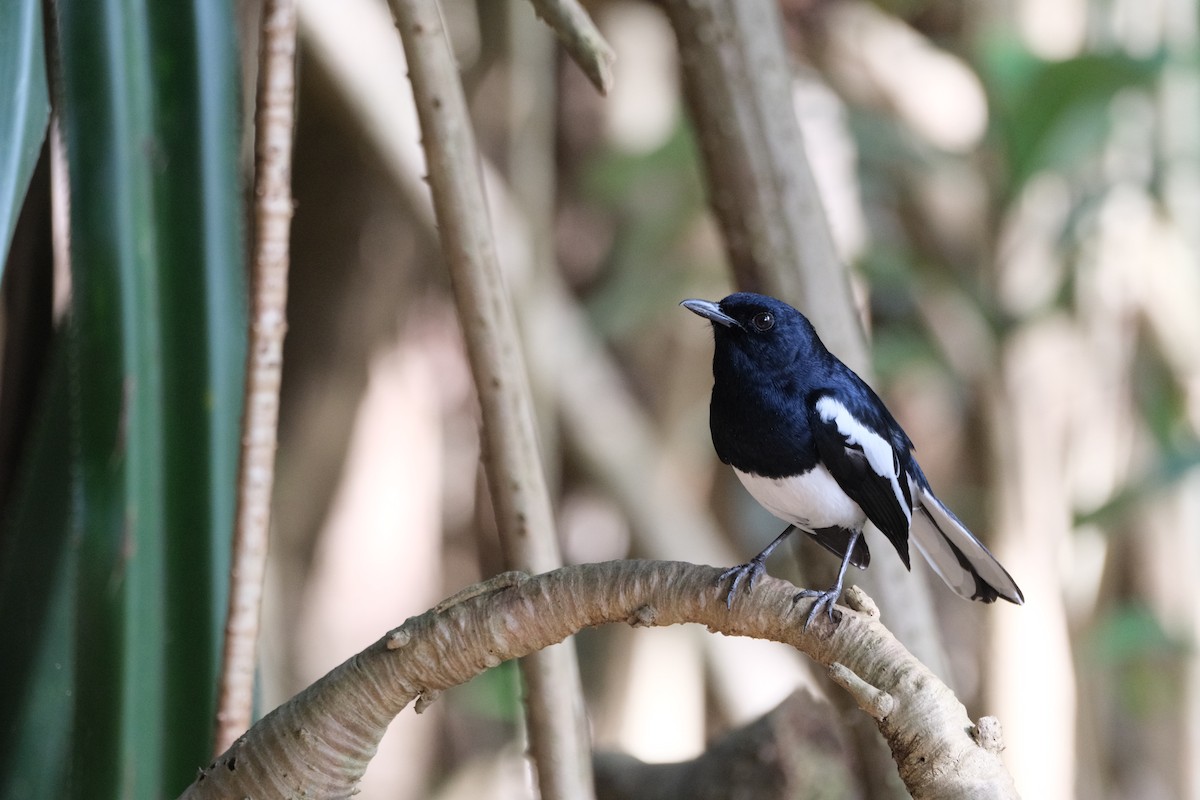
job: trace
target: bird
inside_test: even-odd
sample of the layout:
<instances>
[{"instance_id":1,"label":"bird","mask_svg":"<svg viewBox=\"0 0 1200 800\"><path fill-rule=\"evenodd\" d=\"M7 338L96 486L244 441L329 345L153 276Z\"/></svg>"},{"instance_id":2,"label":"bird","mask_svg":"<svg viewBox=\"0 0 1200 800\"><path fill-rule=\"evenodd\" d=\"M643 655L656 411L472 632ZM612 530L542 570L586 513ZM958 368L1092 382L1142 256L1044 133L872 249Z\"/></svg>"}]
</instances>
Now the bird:
<instances>
[{"instance_id":1,"label":"bird","mask_svg":"<svg viewBox=\"0 0 1200 800\"><path fill-rule=\"evenodd\" d=\"M714 335L713 380L709 420L713 445L720 460L731 466L750 496L789 526L750 561L722 572L717 583L730 582L726 603L730 609L740 584L747 593L766 571L765 560L793 531L802 531L842 559L835 584L827 590L802 589L792 599L816 598L804 623L806 631L824 608L831 623L836 623L834 607L840 597L848 564L865 570L871 559L863 528L869 520L894 547L905 567L911 570L909 538L943 581L963 598L990 603L1000 598L1021 606L1025 597L1011 576L985 546L935 494L913 454L914 444L873 389L825 347L808 318L789 304L769 296L739 291L719 301L685 299L679 304L711 322Z\"/></svg>"}]
</instances>

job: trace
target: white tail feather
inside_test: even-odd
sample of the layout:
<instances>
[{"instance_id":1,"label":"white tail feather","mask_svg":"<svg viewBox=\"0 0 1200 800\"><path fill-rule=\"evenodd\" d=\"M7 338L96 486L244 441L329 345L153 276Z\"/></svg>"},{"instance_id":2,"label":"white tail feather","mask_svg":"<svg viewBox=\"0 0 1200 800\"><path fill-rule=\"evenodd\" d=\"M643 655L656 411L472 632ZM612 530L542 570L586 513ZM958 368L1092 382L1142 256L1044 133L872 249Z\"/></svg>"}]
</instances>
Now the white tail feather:
<instances>
[{"instance_id":1,"label":"white tail feather","mask_svg":"<svg viewBox=\"0 0 1200 800\"><path fill-rule=\"evenodd\" d=\"M910 484L917 509L912 518L911 537L918 550L939 576L958 594L968 599L976 599L991 602L998 596L1017 604L1023 604L1023 595L1013 579L989 551L928 488L917 485L915 481Z\"/></svg>"}]
</instances>

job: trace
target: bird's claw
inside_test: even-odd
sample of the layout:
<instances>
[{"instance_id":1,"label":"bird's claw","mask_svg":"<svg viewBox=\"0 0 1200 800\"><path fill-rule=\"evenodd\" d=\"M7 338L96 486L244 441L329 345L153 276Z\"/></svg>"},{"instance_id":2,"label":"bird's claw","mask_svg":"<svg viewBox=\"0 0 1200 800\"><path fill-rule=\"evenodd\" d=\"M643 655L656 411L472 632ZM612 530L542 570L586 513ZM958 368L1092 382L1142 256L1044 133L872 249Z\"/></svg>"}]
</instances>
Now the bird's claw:
<instances>
[{"instance_id":1,"label":"bird's claw","mask_svg":"<svg viewBox=\"0 0 1200 800\"><path fill-rule=\"evenodd\" d=\"M751 591L757 579L766 572L764 563L765 559L760 559L756 557L748 562L725 570L718 577L715 583L720 584L732 576L732 580L726 598L727 609L731 609L734 595L740 585L745 581L745 592Z\"/></svg>"},{"instance_id":2,"label":"bird's claw","mask_svg":"<svg viewBox=\"0 0 1200 800\"><path fill-rule=\"evenodd\" d=\"M816 598L805 621L804 629L806 632L824 607L831 624L836 624L842 613L837 611L835 616L835 605L842 592L842 587L839 585L824 591L808 589L801 590L793 596L793 604L804 598Z\"/></svg>"}]
</instances>

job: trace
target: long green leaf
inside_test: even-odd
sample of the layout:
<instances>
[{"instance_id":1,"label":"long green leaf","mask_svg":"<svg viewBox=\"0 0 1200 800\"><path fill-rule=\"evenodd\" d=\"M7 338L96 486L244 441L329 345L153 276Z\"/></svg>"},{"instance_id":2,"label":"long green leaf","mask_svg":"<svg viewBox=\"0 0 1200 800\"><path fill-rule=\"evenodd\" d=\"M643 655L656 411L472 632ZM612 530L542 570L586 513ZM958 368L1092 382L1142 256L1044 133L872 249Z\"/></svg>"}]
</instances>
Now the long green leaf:
<instances>
[{"instance_id":1,"label":"long green leaf","mask_svg":"<svg viewBox=\"0 0 1200 800\"><path fill-rule=\"evenodd\" d=\"M74 511L80 553L75 638L79 660L75 693L73 775L76 796L135 797L157 795L163 761L164 672L162 654L166 633L163 600L164 522L162 408L163 372L159 305L157 233L154 217L154 173L164 155L153 125L149 33L145 8L128 3L69 0L58 5L63 108L61 114L70 172L73 299L71 327L72 420L79 484Z\"/></svg>"},{"instance_id":2,"label":"long green leaf","mask_svg":"<svg viewBox=\"0 0 1200 800\"><path fill-rule=\"evenodd\" d=\"M0 0L0 276L3 270L18 215L43 143L49 117L49 106L45 66L41 4L38 0Z\"/></svg>"},{"instance_id":3,"label":"long green leaf","mask_svg":"<svg viewBox=\"0 0 1200 800\"><path fill-rule=\"evenodd\" d=\"M74 551L69 547L71 487L71 452L68 424L68 386L63 337L59 337L24 463L4 520L3 542L7 545L0 555L0 638L5 644L0 660L0 798L63 797L67 775L62 766L70 761L73 655Z\"/></svg>"},{"instance_id":4,"label":"long green leaf","mask_svg":"<svg viewBox=\"0 0 1200 800\"><path fill-rule=\"evenodd\" d=\"M59 6L63 117L71 178L73 299L72 410L80 486L75 506L80 558L75 638L79 659L75 714L74 789L78 796L156 796L177 793L209 755L233 502L245 325L237 147L234 31L230 3L197 1L182 7L125 0L64 0Z\"/></svg>"},{"instance_id":5,"label":"long green leaf","mask_svg":"<svg viewBox=\"0 0 1200 800\"><path fill-rule=\"evenodd\" d=\"M169 630L188 633L166 640L167 728L171 733L165 766L169 789L177 791L188 783L211 753L233 519L245 353L246 318L238 156L236 46L230 3L196 0L187 11L164 3L151 9L153 59L157 68L156 97L157 130L170 154L157 174L157 208L164 367L164 433L166 444L166 587Z\"/></svg>"}]
</instances>

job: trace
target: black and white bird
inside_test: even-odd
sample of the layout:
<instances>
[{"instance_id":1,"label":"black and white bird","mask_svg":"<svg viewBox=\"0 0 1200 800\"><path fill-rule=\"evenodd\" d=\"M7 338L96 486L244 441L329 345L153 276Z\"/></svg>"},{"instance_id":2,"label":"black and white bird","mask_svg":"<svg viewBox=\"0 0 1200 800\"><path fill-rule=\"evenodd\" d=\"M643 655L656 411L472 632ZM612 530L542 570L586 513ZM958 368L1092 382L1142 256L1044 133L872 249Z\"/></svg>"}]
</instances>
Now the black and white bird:
<instances>
[{"instance_id":1,"label":"black and white bird","mask_svg":"<svg viewBox=\"0 0 1200 800\"><path fill-rule=\"evenodd\" d=\"M806 629L824 607L832 622L848 564L865 569L871 559L862 528L869 519L887 538L910 570L909 538L945 583L963 598L988 602L1001 598L1022 605L1022 591L993 555L935 495L912 454L913 444L878 396L861 378L826 349L806 316L776 298L750 293L735 293L718 302L695 299L684 300L681 305L712 322L715 340L709 429L720 460L732 466L744 486L761 505L790 525L755 558L722 574L721 581L731 578L727 604L744 580L748 592L765 570L765 560L793 530L803 531L842 559L836 584L826 591L803 590L793 598L816 597L806 621Z\"/></svg>"}]
</instances>

